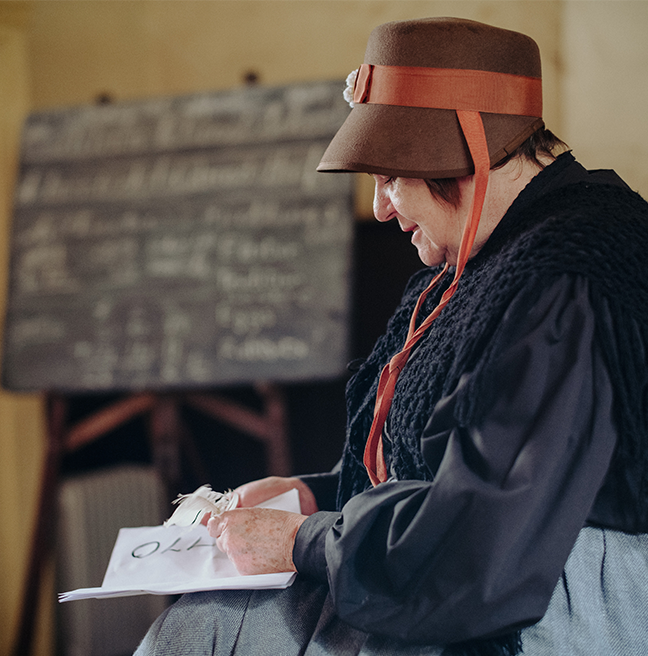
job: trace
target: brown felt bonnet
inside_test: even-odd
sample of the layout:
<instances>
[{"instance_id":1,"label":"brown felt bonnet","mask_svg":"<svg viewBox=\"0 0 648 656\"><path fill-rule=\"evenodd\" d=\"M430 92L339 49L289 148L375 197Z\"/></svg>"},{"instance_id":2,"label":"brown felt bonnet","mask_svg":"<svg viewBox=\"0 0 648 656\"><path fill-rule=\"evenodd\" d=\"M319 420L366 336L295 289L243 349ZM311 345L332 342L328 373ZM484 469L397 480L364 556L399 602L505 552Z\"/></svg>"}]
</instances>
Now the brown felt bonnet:
<instances>
[{"instance_id":1,"label":"brown felt bonnet","mask_svg":"<svg viewBox=\"0 0 648 656\"><path fill-rule=\"evenodd\" d=\"M318 167L318 171L354 171L415 178L443 178L464 176L474 173L473 161L455 110L470 109L480 112L486 136L491 168L544 125L541 116L541 65L538 47L531 38L519 33L468 20L452 18L428 18L416 20L391 22L376 27L371 33L355 90L355 106L329 145ZM423 101L410 98L411 87L422 87ZM476 90L470 86L478 79Z\"/></svg>"}]
</instances>

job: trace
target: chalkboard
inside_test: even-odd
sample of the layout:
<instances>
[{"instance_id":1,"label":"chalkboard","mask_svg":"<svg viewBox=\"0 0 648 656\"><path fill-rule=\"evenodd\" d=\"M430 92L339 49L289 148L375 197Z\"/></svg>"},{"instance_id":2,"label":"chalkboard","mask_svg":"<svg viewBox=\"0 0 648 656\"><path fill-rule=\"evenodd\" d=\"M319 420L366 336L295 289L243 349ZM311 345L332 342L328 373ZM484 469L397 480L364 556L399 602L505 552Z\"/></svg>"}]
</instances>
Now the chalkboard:
<instances>
[{"instance_id":1,"label":"chalkboard","mask_svg":"<svg viewBox=\"0 0 648 656\"><path fill-rule=\"evenodd\" d=\"M352 176L316 173L315 168L326 146L350 110L342 97L342 81L271 87L246 87L232 91L49 111L30 115L24 128L12 226L10 278L4 337L3 384L9 390L87 391L182 388L268 381L316 380L339 376L347 359L352 218Z\"/></svg>"}]
</instances>

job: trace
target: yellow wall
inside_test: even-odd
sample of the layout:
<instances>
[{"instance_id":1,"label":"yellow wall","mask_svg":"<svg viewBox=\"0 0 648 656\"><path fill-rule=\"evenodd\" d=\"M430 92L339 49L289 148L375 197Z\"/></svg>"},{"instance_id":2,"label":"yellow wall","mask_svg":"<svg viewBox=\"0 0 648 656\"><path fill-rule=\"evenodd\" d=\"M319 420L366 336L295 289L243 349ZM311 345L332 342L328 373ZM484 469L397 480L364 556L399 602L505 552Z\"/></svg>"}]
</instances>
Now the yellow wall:
<instances>
[{"instance_id":1,"label":"yellow wall","mask_svg":"<svg viewBox=\"0 0 648 656\"><path fill-rule=\"evenodd\" d=\"M279 84L314 79L343 78L362 61L367 35L372 27L388 20L434 15L456 15L478 19L524 31L537 39L545 53L550 115L557 120L555 66L560 35L559 2L435 1L321 0L286 1L282 0L149 1L53 0L35 3L30 42L33 108L91 102L98 93L107 91L122 99L226 88L240 84L243 73L251 69L259 72L263 84Z\"/></svg>"},{"instance_id":2,"label":"yellow wall","mask_svg":"<svg viewBox=\"0 0 648 656\"><path fill-rule=\"evenodd\" d=\"M42 406L40 397L0 392L0 570L0 654L8 653L18 617L32 524L38 493L38 483L43 456L43 441ZM28 8L14 3L0 3L0 286L0 312L4 313L7 261L7 242L12 192L21 123L29 107L27 44L26 34L29 17ZM40 630L35 641L39 653L47 653L52 617L51 604L46 604L45 614L41 614Z\"/></svg>"},{"instance_id":3,"label":"yellow wall","mask_svg":"<svg viewBox=\"0 0 648 656\"><path fill-rule=\"evenodd\" d=\"M567 0L564 7L562 56L564 63L561 91L565 110L563 116L563 132L567 140L575 146L577 156L587 168L613 168L636 190L648 199L648 129L646 115L648 100L648 5L645 0L635 1L610 1L584 2L580 0Z\"/></svg>"},{"instance_id":4,"label":"yellow wall","mask_svg":"<svg viewBox=\"0 0 648 656\"><path fill-rule=\"evenodd\" d=\"M278 84L317 79L341 79L362 62L368 32L376 25L389 20L436 15L452 15L471 18L526 32L537 40L543 54L546 122L595 164L621 168L633 186L648 193L648 135L642 125L648 74L645 66L648 18L645 2L553 0L477 0L471 1L397 0L90 0L0 1L0 169L1 283L6 279L6 231L9 218L20 122L27 111L93 102L99 94L109 93L116 101L229 88L240 84L246 71L258 72L261 84ZM44 444L40 398L0 393L0 490L2 501L0 530L0 656L8 653L14 635ZM45 615L37 653L49 655L47 638L53 597ZM613 62L623 70L605 69L605 79L599 74L601 62ZM619 106L615 99L620 92L633 109ZM610 80L614 81L614 94L610 93Z\"/></svg>"}]
</instances>

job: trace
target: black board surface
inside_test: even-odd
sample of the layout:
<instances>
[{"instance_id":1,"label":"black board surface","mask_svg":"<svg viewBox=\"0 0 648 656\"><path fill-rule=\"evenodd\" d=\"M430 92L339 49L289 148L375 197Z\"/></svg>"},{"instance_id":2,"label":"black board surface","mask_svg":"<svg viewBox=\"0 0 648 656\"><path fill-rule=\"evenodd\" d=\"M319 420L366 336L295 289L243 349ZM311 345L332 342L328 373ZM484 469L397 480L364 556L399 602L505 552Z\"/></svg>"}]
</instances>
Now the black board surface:
<instances>
[{"instance_id":1,"label":"black board surface","mask_svg":"<svg viewBox=\"0 0 648 656\"><path fill-rule=\"evenodd\" d=\"M13 216L9 294L5 322L2 378L5 388L18 391L49 390L68 392L148 389L155 390L246 383L262 380L293 381L325 379L340 375L346 363L349 326L349 286L353 213L352 176L316 173L315 168L329 140L350 111L342 96L342 81L271 87L248 87L225 92L32 113L24 128Z\"/></svg>"}]
</instances>

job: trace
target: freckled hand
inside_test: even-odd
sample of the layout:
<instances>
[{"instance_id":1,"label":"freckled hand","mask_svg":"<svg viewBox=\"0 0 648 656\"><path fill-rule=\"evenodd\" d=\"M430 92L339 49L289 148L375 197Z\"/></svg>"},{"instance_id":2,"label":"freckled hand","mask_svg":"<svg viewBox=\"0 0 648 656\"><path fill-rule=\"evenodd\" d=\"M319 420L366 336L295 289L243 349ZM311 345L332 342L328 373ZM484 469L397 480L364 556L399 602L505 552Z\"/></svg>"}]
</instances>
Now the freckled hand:
<instances>
[{"instance_id":1,"label":"freckled hand","mask_svg":"<svg viewBox=\"0 0 648 656\"><path fill-rule=\"evenodd\" d=\"M240 574L245 575L295 571L292 554L296 534L306 516L291 512L262 508L238 508L224 513L218 517L211 518L207 525L210 535L216 539L217 547L227 555Z\"/></svg>"}]
</instances>

